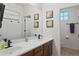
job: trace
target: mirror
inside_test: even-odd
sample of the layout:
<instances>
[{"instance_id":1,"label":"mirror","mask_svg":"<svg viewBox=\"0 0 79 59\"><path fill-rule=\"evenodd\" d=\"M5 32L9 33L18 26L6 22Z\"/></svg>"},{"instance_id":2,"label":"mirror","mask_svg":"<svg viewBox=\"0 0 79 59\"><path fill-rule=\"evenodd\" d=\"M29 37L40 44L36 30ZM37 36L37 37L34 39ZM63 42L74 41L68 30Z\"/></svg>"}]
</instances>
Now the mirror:
<instances>
[{"instance_id":1,"label":"mirror","mask_svg":"<svg viewBox=\"0 0 79 59\"><path fill-rule=\"evenodd\" d=\"M43 31L43 24L42 19L43 15L42 17L43 13L42 15L42 10L39 3L37 4L33 3L35 4L31 4L29 3L26 7L28 6L30 8L25 8L26 12L25 16L26 16L30 15L31 17L31 26L28 27L31 27L31 36L40 35L38 34L42 35ZM29 11L30 12L27 11L28 9ZM26 24L26 26L27 26L27 25Z\"/></svg>"},{"instance_id":2,"label":"mirror","mask_svg":"<svg viewBox=\"0 0 79 59\"><path fill-rule=\"evenodd\" d=\"M42 21L41 18L42 19L41 15L42 17L42 13L40 12L42 12L40 7L35 5L33 5L26 3L12 3L8 4L10 3L5 3L6 9L5 7L3 22L3 26L0 31L0 34L5 38L16 40L20 38L20 39L25 37L25 34L28 38L30 36L34 36L35 34L40 35L38 34L42 34L43 30L43 26L41 25L43 25L41 21ZM39 22L39 24L38 28L34 28L34 21ZM34 14L40 15L35 17L40 19L39 20L34 20ZM25 33L26 31L26 35ZM23 6L25 7L22 7Z\"/></svg>"}]
</instances>

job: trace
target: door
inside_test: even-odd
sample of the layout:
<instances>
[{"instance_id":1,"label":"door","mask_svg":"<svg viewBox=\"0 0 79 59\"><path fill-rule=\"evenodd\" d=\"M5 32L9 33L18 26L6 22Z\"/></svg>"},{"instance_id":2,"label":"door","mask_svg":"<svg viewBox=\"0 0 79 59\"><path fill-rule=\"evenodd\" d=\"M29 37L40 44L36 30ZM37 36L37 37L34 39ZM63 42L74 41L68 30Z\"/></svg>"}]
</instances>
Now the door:
<instances>
[{"instance_id":1,"label":"door","mask_svg":"<svg viewBox=\"0 0 79 59\"><path fill-rule=\"evenodd\" d=\"M60 19L60 30L61 34L60 32L61 36L61 47L65 47L62 49L64 52L64 56L66 52L67 55L74 55L72 56L77 55L79 55L78 51L79 53L79 22L78 24L79 20L79 6L74 6L72 7L65 8L60 10L60 13L62 13L60 16L61 16ZM70 30L70 24L73 23L75 27L73 28L75 29L74 33L71 33ZM67 13L63 13L64 12L68 12L68 14ZM68 15L68 18L66 16Z\"/></svg>"},{"instance_id":2,"label":"door","mask_svg":"<svg viewBox=\"0 0 79 59\"><path fill-rule=\"evenodd\" d=\"M63 18L60 23L61 29L61 41L62 47L64 47L72 49L76 48L76 42L75 37L76 35L74 31L74 33L70 33L70 23L76 23L76 15L77 17L76 13L75 9L76 11L75 7L71 7L69 8L65 8L60 11L64 14L61 16ZM64 15L67 14L69 15ZM68 18L67 19L67 17L68 17Z\"/></svg>"}]
</instances>

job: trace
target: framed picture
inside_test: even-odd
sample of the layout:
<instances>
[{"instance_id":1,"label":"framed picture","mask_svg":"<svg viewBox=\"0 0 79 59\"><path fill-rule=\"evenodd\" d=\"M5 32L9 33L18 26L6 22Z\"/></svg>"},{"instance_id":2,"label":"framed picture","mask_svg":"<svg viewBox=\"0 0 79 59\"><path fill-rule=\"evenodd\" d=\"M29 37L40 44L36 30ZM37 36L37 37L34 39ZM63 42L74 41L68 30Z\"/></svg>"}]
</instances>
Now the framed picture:
<instances>
[{"instance_id":1,"label":"framed picture","mask_svg":"<svg viewBox=\"0 0 79 59\"><path fill-rule=\"evenodd\" d=\"M46 14L46 19L53 18L53 11L47 11Z\"/></svg>"},{"instance_id":2,"label":"framed picture","mask_svg":"<svg viewBox=\"0 0 79 59\"><path fill-rule=\"evenodd\" d=\"M39 28L39 22L37 21L35 22L34 23L34 28Z\"/></svg>"},{"instance_id":3,"label":"framed picture","mask_svg":"<svg viewBox=\"0 0 79 59\"><path fill-rule=\"evenodd\" d=\"M34 14L34 20L39 20L39 14Z\"/></svg>"},{"instance_id":4,"label":"framed picture","mask_svg":"<svg viewBox=\"0 0 79 59\"><path fill-rule=\"evenodd\" d=\"M48 28L52 28L53 26L53 20L49 20L47 21L46 22L46 27Z\"/></svg>"}]
</instances>

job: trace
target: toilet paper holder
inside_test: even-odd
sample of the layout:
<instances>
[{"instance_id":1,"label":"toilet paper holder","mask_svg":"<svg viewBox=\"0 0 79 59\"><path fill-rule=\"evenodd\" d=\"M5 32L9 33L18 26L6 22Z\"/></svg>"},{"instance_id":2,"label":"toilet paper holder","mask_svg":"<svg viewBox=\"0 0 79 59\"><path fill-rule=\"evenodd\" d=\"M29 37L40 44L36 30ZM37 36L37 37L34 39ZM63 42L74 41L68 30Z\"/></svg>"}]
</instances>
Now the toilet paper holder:
<instances>
[{"instance_id":1,"label":"toilet paper holder","mask_svg":"<svg viewBox=\"0 0 79 59\"><path fill-rule=\"evenodd\" d=\"M64 37L67 39L69 39L69 36Z\"/></svg>"}]
</instances>

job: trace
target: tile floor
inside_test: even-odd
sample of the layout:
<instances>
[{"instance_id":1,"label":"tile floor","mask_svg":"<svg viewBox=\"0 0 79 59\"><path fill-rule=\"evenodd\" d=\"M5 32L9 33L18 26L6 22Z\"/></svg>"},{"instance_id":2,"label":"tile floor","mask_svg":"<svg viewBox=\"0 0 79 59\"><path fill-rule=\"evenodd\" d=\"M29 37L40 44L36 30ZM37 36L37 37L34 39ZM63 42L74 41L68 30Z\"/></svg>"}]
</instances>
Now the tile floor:
<instances>
[{"instance_id":1,"label":"tile floor","mask_svg":"<svg viewBox=\"0 0 79 59\"><path fill-rule=\"evenodd\" d=\"M70 49L70 48L61 47L61 56L79 56L79 50Z\"/></svg>"}]
</instances>

